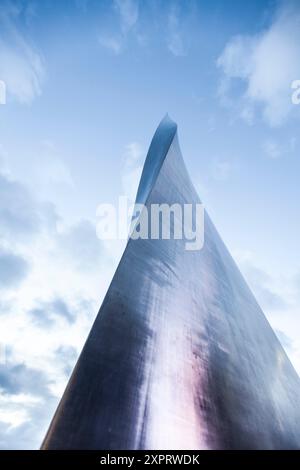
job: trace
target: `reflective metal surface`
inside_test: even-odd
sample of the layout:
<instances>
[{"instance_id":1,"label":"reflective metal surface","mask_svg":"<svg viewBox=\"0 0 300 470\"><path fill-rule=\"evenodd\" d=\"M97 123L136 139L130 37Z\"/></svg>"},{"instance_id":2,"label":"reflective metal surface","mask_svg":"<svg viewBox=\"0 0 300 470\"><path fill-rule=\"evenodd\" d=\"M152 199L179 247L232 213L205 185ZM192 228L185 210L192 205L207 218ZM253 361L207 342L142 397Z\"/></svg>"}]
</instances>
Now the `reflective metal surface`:
<instances>
[{"instance_id":1,"label":"reflective metal surface","mask_svg":"<svg viewBox=\"0 0 300 470\"><path fill-rule=\"evenodd\" d=\"M300 447L300 380L264 315L206 213L205 218L205 244L201 251L185 251L185 240L129 240L127 246L95 322L43 443L42 449L276 449ZM138 202L153 203L186 203L199 201L186 170L178 144L176 125L166 117L160 125L153 139L146 161L137 197Z\"/></svg>"}]
</instances>

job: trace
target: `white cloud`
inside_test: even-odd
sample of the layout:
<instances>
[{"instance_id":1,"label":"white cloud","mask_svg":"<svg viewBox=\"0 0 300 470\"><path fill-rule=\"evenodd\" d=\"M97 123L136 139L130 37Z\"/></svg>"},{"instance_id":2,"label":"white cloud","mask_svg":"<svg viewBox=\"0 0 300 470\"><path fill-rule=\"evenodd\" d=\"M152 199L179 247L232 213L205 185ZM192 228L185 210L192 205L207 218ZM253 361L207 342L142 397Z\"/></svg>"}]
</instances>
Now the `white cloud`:
<instances>
[{"instance_id":1,"label":"white cloud","mask_svg":"<svg viewBox=\"0 0 300 470\"><path fill-rule=\"evenodd\" d=\"M118 32L114 34L109 34L102 32L98 36L98 40L100 45L113 53L117 55L121 53L128 34L133 30L135 26L138 21L139 15L139 5L137 0L114 0L113 5L114 8L117 13L119 25L118 26Z\"/></svg>"},{"instance_id":2,"label":"white cloud","mask_svg":"<svg viewBox=\"0 0 300 470\"><path fill-rule=\"evenodd\" d=\"M75 268L89 272L98 268L102 258L104 255L101 243L96 234L96 227L88 220L80 220L79 222L70 227L67 227L57 233L57 242L56 249L61 250L62 256L68 255L70 261L74 266Z\"/></svg>"},{"instance_id":3,"label":"white cloud","mask_svg":"<svg viewBox=\"0 0 300 470\"><path fill-rule=\"evenodd\" d=\"M24 239L24 237L31 236L38 231L41 223L38 205L36 205L28 189L21 183L13 179L5 173L0 174L0 239L2 243L8 239L11 245L12 240Z\"/></svg>"},{"instance_id":4,"label":"white cloud","mask_svg":"<svg viewBox=\"0 0 300 470\"><path fill-rule=\"evenodd\" d=\"M132 142L128 144L127 144L125 149L124 158L125 166L127 167L131 167L137 164L140 160L143 155L143 150L141 146L138 142Z\"/></svg>"},{"instance_id":5,"label":"white cloud","mask_svg":"<svg viewBox=\"0 0 300 470\"><path fill-rule=\"evenodd\" d=\"M55 184L66 185L70 187L74 187L74 182L70 171L68 167L61 157L56 147L55 143L50 140L43 140L41 144L41 152L34 166L37 172L36 176L38 181L40 181L43 186L47 184L51 185Z\"/></svg>"},{"instance_id":6,"label":"white cloud","mask_svg":"<svg viewBox=\"0 0 300 470\"><path fill-rule=\"evenodd\" d=\"M50 390L50 380L43 371L28 367L23 364L17 364L9 361L6 365L0 365L0 449L9 449L38 448L45 432L47 424L49 410L53 411L56 402L55 398Z\"/></svg>"},{"instance_id":7,"label":"white cloud","mask_svg":"<svg viewBox=\"0 0 300 470\"><path fill-rule=\"evenodd\" d=\"M105 36L99 36L98 39L100 45L105 48L117 55L121 52L122 48L122 40L118 39L120 38Z\"/></svg>"},{"instance_id":8,"label":"white cloud","mask_svg":"<svg viewBox=\"0 0 300 470\"><path fill-rule=\"evenodd\" d=\"M299 281L295 282L294 277L276 276L260 266L260 264L253 253L237 251L234 255L243 274L272 327L286 351L298 374L300 374L300 348L299 333L300 329L299 308Z\"/></svg>"},{"instance_id":9,"label":"white cloud","mask_svg":"<svg viewBox=\"0 0 300 470\"><path fill-rule=\"evenodd\" d=\"M149 44L149 36L144 29L139 28L139 0L114 0L112 4L117 15L118 24L113 31L102 31L98 36L98 41L101 46L109 50L116 55L120 54L125 48L129 36L135 39L141 47ZM168 7L166 14L161 16L161 12L157 10L158 4L148 10L148 14L153 15L150 22L155 29L159 23L164 32L166 45L169 52L176 57L186 56L186 39L188 35L185 35L185 30L182 11L180 2L175 1L170 3L170 7ZM184 14L191 18L191 9L185 9Z\"/></svg>"},{"instance_id":10,"label":"white cloud","mask_svg":"<svg viewBox=\"0 0 300 470\"><path fill-rule=\"evenodd\" d=\"M174 56L178 57L183 56L186 54L182 36L182 33L180 29L180 21L178 9L173 5L172 6L168 16L168 29L167 46L169 50Z\"/></svg>"},{"instance_id":11,"label":"white cloud","mask_svg":"<svg viewBox=\"0 0 300 470\"><path fill-rule=\"evenodd\" d=\"M126 34L134 27L138 20L139 12L139 6L137 0L114 0L114 5L120 16L120 23L122 34Z\"/></svg>"},{"instance_id":12,"label":"white cloud","mask_svg":"<svg viewBox=\"0 0 300 470\"><path fill-rule=\"evenodd\" d=\"M122 184L123 190L125 195L134 203L138 186L142 171L143 166L142 157L145 155L141 146L138 142L130 142L126 147L123 159Z\"/></svg>"},{"instance_id":13,"label":"white cloud","mask_svg":"<svg viewBox=\"0 0 300 470\"><path fill-rule=\"evenodd\" d=\"M96 236L96 230L92 221L79 220L75 225L67 225L63 219L58 217L53 204L42 202L32 195L22 182L2 174L0 178L0 239L1 243L0 262L4 261L6 274L0 272L1 293L0 312L1 319L0 342L1 351L6 351L7 361L0 364L0 448L36 448L40 445L66 383L111 280L117 260L111 259ZM27 395L22 404L21 397Z\"/></svg>"},{"instance_id":14,"label":"white cloud","mask_svg":"<svg viewBox=\"0 0 300 470\"><path fill-rule=\"evenodd\" d=\"M283 157L294 153L296 149L297 141L295 137L290 137L286 142L282 141L279 142L277 139L271 138L266 139L262 144L262 149L267 158L274 160L276 160Z\"/></svg>"},{"instance_id":15,"label":"white cloud","mask_svg":"<svg viewBox=\"0 0 300 470\"><path fill-rule=\"evenodd\" d=\"M41 94L41 86L45 73L44 62L37 50L33 46L17 28L16 23L21 10L14 5L9 3L2 7L0 18L0 78L5 82L8 95L12 96L21 103L31 103L35 97Z\"/></svg>"},{"instance_id":16,"label":"white cloud","mask_svg":"<svg viewBox=\"0 0 300 470\"><path fill-rule=\"evenodd\" d=\"M40 199L44 198L45 199L52 198L56 191L65 190L66 188L69 190L74 190L75 183L67 161L61 154L60 150L56 147L55 143L50 140L42 140L38 145L35 150L31 150L30 158L31 164L31 171L26 173L22 176L23 180L31 187L35 187L35 192L39 195Z\"/></svg>"},{"instance_id":17,"label":"white cloud","mask_svg":"<svg viewBox=\"0 0 300 470\"><path fill-rule=\"evenodd\" d=\"M0 245L0 289L7 289L16 286L21 283L26 276L28 272L29 268L27 261L23 257L9 251L3 250Z\"/></svg>"},{"instance_id":18,"label":"white cloud","mask_svg":"<svg viewBox=\"0 0 300 470\"><path fill-rule=\"evenodd\" d=\"M300 77L299 45L300 39L300 11L299 4L290 2L279 8L271 25L260 33L254 36L241 35L232 38L228 43L217 61L217 65L221 68L223 75L218 93L225 104L232 104L237 101L230 96L235 80L239 80L244 87L240 95L238 111L246 120L252 121L254 110L261 108L264 119L273 127L282 124L295 109L291 101L291 82Z\"/></svg>"},{"instance_id":19,"label":"white cloud","mask_svg":"<svg viewBox=\"0 0 300 470\"><path fill-rule=\"evenodd\" d=\"M268 140L264 142L262 147L264 152L267 156L269 158L273 159L277 159L281 156L282 152L280 147L279 144L274 141L270 140Z\"/></svg>"}]
</instances>

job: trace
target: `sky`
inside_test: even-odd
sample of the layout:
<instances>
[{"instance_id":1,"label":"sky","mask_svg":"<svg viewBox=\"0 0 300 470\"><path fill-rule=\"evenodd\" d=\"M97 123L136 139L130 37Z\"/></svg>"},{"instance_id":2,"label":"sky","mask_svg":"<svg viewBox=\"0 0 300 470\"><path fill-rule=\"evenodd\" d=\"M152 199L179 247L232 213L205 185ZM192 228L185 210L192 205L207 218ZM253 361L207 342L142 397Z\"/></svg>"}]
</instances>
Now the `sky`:
<instances>
[{"instance_id":1,"label":"sky","mask_svg":"<svg viewBox=\"0 0 300 470\"><path fill-rule=\"evenodd\" d=\"M300 78L300 2L265 0L243 2L236 0L112 0L10 1L0 0L0 79L6 84L6 102L0 108L0 449L30 449L39 447L119 261L125 241L100 241L96 235L96 208L101 203L116 203L121 194L134 199L146 154L155 129L166 112L177 122L180 145L191 179L219 232L249 284L296 369L300 374L300 237L299 206L300 144L299 140L300 106L292 103L291 82Z\"/></svg>"}]
</instances>

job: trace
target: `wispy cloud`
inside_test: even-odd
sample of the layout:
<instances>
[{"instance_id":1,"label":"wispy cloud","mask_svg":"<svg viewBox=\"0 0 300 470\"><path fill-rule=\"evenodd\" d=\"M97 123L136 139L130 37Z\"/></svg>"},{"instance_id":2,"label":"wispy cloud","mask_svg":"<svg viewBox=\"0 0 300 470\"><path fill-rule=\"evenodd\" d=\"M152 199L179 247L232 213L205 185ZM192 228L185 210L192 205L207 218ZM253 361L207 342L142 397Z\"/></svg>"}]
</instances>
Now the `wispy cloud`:
<instances>
[{"instance_id":1,"label":"wispy cloud","mask_svg":"<svg viewBox=\"0 0 300 470\"><path fill-rule=\"evenodd\" d=\"M98 40L100 45L105 48L117 55L121 53L122 47L122 40L121 38L105 36L98 36Z\"/></svg>"},{"instance_id":2,"label":"wispy cloud","mask_svg":"<svg viewBox=\"0 0 300 470\"><path fill-rule=\"evenodd\" d=\"M176 57L183 56L186 54L185 48L180 27L180 21L179 10L177 5L172 5L168 17L168 25L167 30L168 28L167 46L170 52Z\"/></svg>"},{"instance_id":3,"label":"wispy cloud","mask_svg":"<svg viewBox=\"0 0 300 470\"><path fill-rule=\"evenodd\" d=\"M186 31L187 24L190 24L192 8L190 7L183 9L181 5L177 0L167 3L166 11L161 12L161 5L158 3L147 9L147 23L142 23L142 19L140 19L140 6L144 3L137 0L113 0L113 6L118 24L109 31L101 31L98 35L99 44L111 52L117 55L123 52L128 41L129 36L133 37L137 44L143 47L147 45L156 38L158 34L157 27L161 28L162 38L168 51L175 57L181 57L186 55L187 49L186 40L187 36ZM146 32L139 27L140 22L146 27ZM152 30L149 35L149 25Z\"/></svg>"},{"instance_id":4,"label":"wispy cloud","mask_svg":"<svg viewBox=\"0 0 300 470\"><path fill-rule=\"evenodd\" d=\"M267 157L273 159L277 159L281 156L282 152L280 147L278 143L272 140L268 140L264 142L262 146L264 152Z\"/></svg>"},{"instance_id":5,"label":"wispy cloud","mask_svg":"<svg viewBox=\"0 0 300 470\"><path fill-rule=\"evenodd\" d=\"M47 187L60 186L66 186L70 188L74 188L74 181L72 175L68 166L65 162L55 144L55 143L50 140L42 140L40 147L40 153L36 158L32 157L34 162L31 178L36 180L36 184L40 186L42 192L42 189L47 189Z\"/></svg>"},{"instance_id":6,"label":"wispy cloud","mask_svg":"<svg viewBox=\"0 0 300 470\"><path fill-rule=\"evenodd\" d=\"M73 323L75 320L75 313L69 307L63 298L59 298L59 297L46 302L42 301L38 303L35 307L28 312L37 324L43 327L47 327L54 324L57 316L64 319L69 323Z\"/></svg>"},{"instance_id":7,"label":"wispy cloud","mask_svg":"<svg viewBox=\"0 0 300 470\"><path fill-rule=\"evenodd\" d=\"M253 289L262 308L269 310L284 310L287 306L287 304L282 296L278 293L272 277L266 272L263 269L259 268L249 261L248 263L244 263L243 267L247 277L249 283Z\"/></svg>"},{"instance_id":8,"label":"wispy cloud","mask_svg":"<svg viewBox=\"0 0 300 470\"><path fill-rule=\"evenodd\" d=\"M120 19L120 25L122 33L126 34L134 27L137 22L139 14L139 5L138 0L114 0L114 6L119 15Z\"/></svg>"},{"instance_id":9,"label":"wispy cloud","mask_svg":"<svg viewBox=\"0 0 300 470\"><path fill-rule=\"evenodd\" d=\"M98 40L100 45L113 53L117 55L121 53L125 42L129 33L133 30L135 26L138 21L139 15L139 4L138 0L113 0L113 7L117 15L118 21L118 30L114 33L101 32L98 36Z\"/></svg>"},{"instance_id":10,"label":"wispy cloud","mask_svg":"<svg viewBox=\"0 0 300 470\"><path fill-rule=\"evenodd\" d=\"M295 137L288 138L286 142L282 140L284 139L279 140L273 137L265 140L262 144L262 149L266 157L273 160L276 160L294 153L296 149L297 141Z\"/></svg>"},{"instance_id":11,"label":"wispy cloud","mask_svg":"<svg viewBox=\"0 0 300 470\"><path fill-rule=\"evenodd\" d=\"M237 251L233 254L237 261L242 272L250 287L276 333L298 373L300 373L300 342L298 337L298 333L300 325L298 313L299 297L299 279L295 282L295 277L284 277L268 272L265 268L261 266L254 253Z\"/></svg>"},{"instance_id":12,"label":"wispy cloud","mask_svg":"<svg viewBox=\"0 0 300 470\"><path fill-rule=\"evenodd\" d=\"M41 55L25 36L17 27L17 21L22 12L22 7L20 3L8 2L1 7L0 18L0 78L5 82L7 93L21 103L31 103L35 97L41 94L42 88L42 83L45 73L44 61Z\"/></svg>"},{"instance_id":13,"label":"wispy cloud","mask_svg":"<svg viewBox=\"0 0 300 470\"><path fill-rule=\"evenodd\" d=\"M235 79L243 82L245 86L245 91L239 94L239 105L237 111L247 122L252 123L253 113L261 107L264 119L272 126L277 126L283 123L292 112L294 108L291 102L291 82L300 76L299 45L300 37L300 11L299 4L291 1L279 8L271 25L260 33L254 36L241 35L233 37L228 43L217 61L217 66L221 69L223 74L219 90L219 95L224 104L233 104L232 97L237 101L238 92L233 95L232 86Z\"/></svg>"}]
</instances>

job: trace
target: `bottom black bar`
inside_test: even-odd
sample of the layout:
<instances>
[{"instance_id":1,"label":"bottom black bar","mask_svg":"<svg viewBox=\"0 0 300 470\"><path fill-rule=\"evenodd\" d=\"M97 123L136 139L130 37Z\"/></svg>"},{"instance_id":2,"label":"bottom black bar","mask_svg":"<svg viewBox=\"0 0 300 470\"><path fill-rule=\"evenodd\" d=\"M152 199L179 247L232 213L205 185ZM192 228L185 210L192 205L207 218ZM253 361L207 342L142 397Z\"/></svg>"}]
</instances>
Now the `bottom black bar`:
<instances>
[{"instance_id":1,"label":"bottom black bar","mask_svg":"<svg viewBox=\"0 0 300 470\"><path fill-rule=\"evenodd\" d=\"M96 467L107 465L120 465L125 468L136 468L140 466L155 465L191 465L195 467L209 468L215 465L234 464L241 464L254 465L258 463L267 464L273 463L277 465L297 464L299 469L300 459L300 451L181 451L91 451L9 451L0 451L0 464L8 463L11 464L34 464L43 465L48 463L53 464L92 465Z\"/></svg>"}]
</instances>

